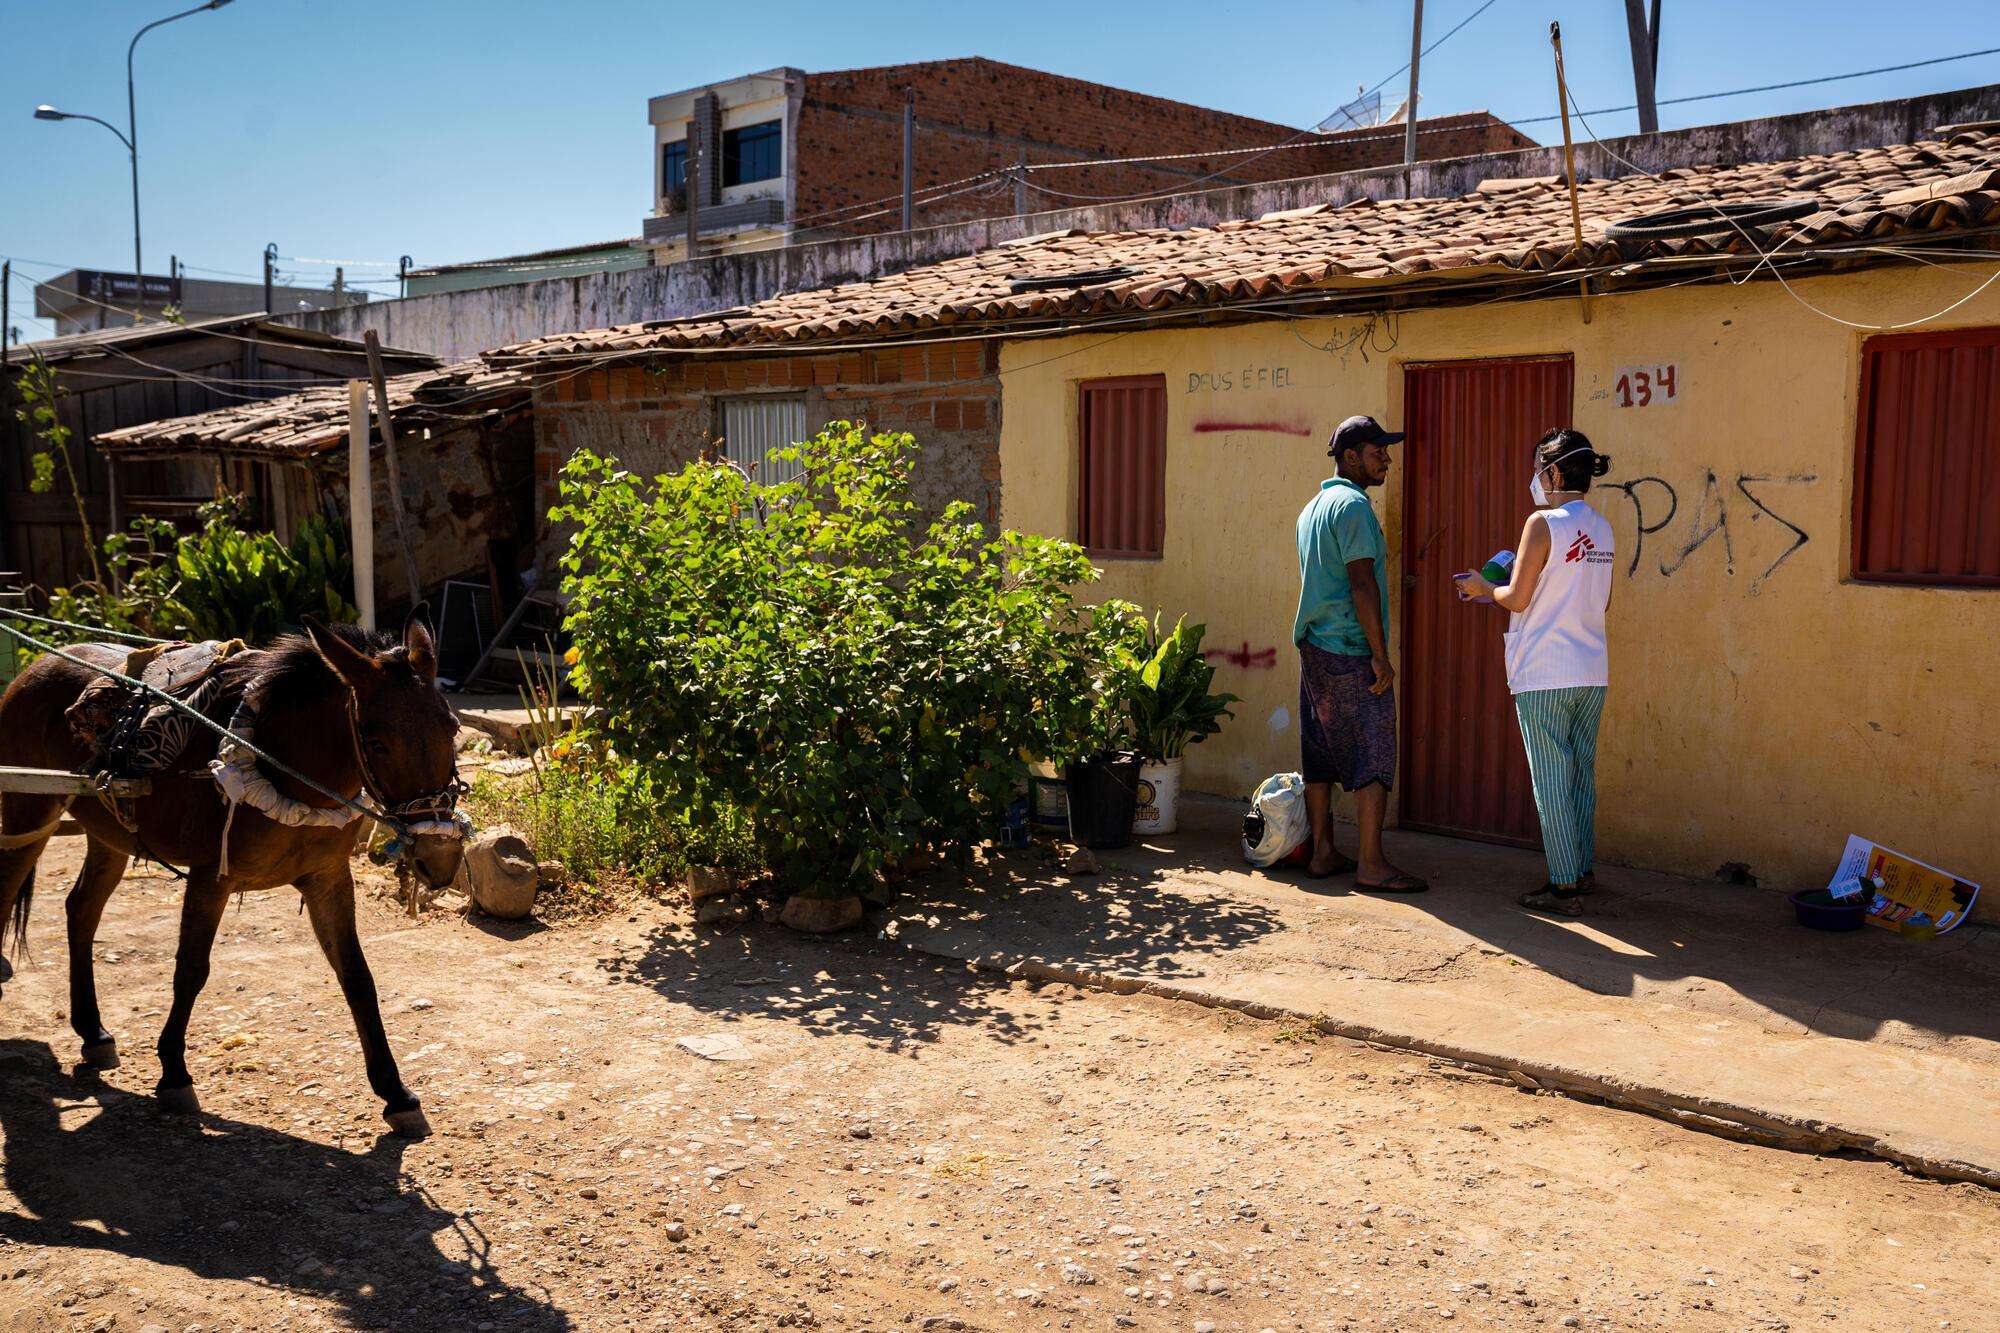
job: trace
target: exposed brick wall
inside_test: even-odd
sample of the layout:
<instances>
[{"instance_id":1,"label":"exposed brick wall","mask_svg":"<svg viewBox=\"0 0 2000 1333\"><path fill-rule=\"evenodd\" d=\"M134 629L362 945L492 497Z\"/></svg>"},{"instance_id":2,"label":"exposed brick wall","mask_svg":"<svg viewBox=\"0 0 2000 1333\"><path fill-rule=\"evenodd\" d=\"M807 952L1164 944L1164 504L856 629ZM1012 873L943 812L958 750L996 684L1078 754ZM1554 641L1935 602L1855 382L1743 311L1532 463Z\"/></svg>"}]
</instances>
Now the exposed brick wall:
<instances>
[{"instance_id":1,"label":"exposed brick wall","mask_svg":"<svg viewBox=\"0 0 2000 1333\"><path fill-rule=\"evenodd\" d=\"M806 75L798 122L796 218L801 228L853 233L896 230L898 215L851 222L817 216L829 210L897 194L901 190L903 89L917 88L916 184L918 189L1013 165L1216 149L1218 156L1165 163L1082 167L1038 174L1035 182L1074 195L1103 197L1194 188L1197 178L1228 169L1214 183L1224 185L1326 173L1401 161L1403 136L1395 126L1324 136L1310 147L1280 150L1239 166L1230 165L1241 149L1283 142L1299 134L1295 128L997 62L975 58ZM1532 146L1532 141L1484 112L1419 121L1418 157L1445 158ZM918 224L932 225L1014 212L1013 187L1003 182L994 189L918 205ZM1065 205L1069 200L1031 192L1030 205L1036 211Z\"/></svg>"},{"instance_id":2,"label":"exposed brick wall","mask_svg":"<svg viewBox=\"0 0 2000 1333\"><path fill-rule=\"evenodd\" d=\"M808 430L835 420L864 420L873 430L910 432L921 446L912 483L917 501L933 516L952 500L968 500L986 523L994 523L999 511L999 387L996 343L965 342L898 349L759 359L666 360L553 375L535 390L536 468L542 514L556 500L556 476L564 460L581 447L617 457L622 465L645 476L675 470L696 458L718 433L718 400L735 395L778 392L804 394ZM559 539L540 543L540 565L549 569L559 552Z\"/></svg>"}]
</instances>

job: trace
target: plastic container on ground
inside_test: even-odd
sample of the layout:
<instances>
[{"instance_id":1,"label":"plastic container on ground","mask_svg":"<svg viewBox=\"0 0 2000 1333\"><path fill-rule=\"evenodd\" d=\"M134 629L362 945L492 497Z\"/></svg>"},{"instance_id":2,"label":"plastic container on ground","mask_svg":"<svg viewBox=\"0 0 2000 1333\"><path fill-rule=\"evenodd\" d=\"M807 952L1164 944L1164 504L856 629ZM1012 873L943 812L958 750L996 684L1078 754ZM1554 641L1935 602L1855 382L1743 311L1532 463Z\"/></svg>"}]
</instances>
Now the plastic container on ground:
<instances>
[{"instance_id":1,"label":"plastic container on ground","mask_svg":"<svg viewBox=\"0 0 2000 1333\"><path fill-rule=\"evenodd\" d=\"M1846 931L1859 929L1864 922L1869 898L1865 895L1858 895L1846 900L1836 900L1826 888L1811 888L1790 894L1790 899L1800 924L1816 929L1828 931Z\"/></svg>"},{"instance_id":2,"label":"plastic container on ground","mask_svg":"<svg viewBox=\"0 0 2000 1333\"><path fill-rule=\"evenodd\" d=\"M1061 774L1053 764L1039 761L1029 766L1030 816L1034 830L1066 837L1069 831L1069 805L1066 785Z\"/></svg>"},{"instance_id":3,"label":"plastic container on ground","mask_svg":"<svg viewBox=\"0 0 2000 1333\"><path fill-rule=\"evenodd\" d=\"M1117 754L1066 767L1065 779L1068 790L1071 840L1093 849L1114 849L1130 845L1141 763L1137 754Z\"/></svg>"},{"instance_id":4,"label":"plastic container on ground","mask_svg":"<svg viewBox=\"0 0 2000 1333\"><path fill-rule=\"evenodd\" d=\"M1165 761L1145 763L1140 767L1133 827L1133 833L1149 835L1174 833L1178 827L1178 805L1184 759L1177 757Z\"/></svg>"}]
</instances>

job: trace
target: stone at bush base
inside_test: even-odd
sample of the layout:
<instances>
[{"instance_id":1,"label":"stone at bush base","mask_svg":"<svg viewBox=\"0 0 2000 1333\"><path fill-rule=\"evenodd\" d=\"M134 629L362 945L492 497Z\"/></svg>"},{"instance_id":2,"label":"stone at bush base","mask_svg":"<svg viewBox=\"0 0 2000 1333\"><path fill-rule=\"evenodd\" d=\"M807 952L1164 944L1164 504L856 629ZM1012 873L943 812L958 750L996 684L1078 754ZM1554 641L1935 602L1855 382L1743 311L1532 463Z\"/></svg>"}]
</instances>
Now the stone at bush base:
<instances>
[{"instance_id":1,"label":"stone at bush base","mask_svg":"<svg viewBox=\"0 0 2000 1333\"><path fill-rule=\"evenodd\" d=\"M538 878L538 868L531 849L521 837L505 829L492 829L477 834L467 846L464 858L472 899L480 909L501 919L519 919L529 915L534 907Z\"/></svg>"},{"instance_id":2,"label":"stone at bush base","mask_svg":"<svg viewBox=\"0 0 2000 1333\"><path fill-rule=\"evenodd\" d=\"M859 923L864 915L860 898L854 896L831 899L794 895L785 902L779 920L792 929L810 933L828 933L850 928Z\"/></svg>"},{"instance_id":3,"label":"stone at bush base","mask_svg":"<svg viewBox=\"0 0 2000 1333\"><path fill-rule=\"evenodd\" d=\"M750 906L737 899L724 895L715 895L696 900L694 919L697 924L736 924L748 920L751 910Z\"/></svg>"},{"instance_id":4,"label":"stone at bush base","mask_svg":"<svg viewBox=\"0 0 2000 1333\"><path fill-rule=\"evenodd\" d=\"M689 869L689 898L697 903L704 899L732 893L738 888L734 874L722 868L705 866L694 866Z\"/></svg>"}]
</instances>

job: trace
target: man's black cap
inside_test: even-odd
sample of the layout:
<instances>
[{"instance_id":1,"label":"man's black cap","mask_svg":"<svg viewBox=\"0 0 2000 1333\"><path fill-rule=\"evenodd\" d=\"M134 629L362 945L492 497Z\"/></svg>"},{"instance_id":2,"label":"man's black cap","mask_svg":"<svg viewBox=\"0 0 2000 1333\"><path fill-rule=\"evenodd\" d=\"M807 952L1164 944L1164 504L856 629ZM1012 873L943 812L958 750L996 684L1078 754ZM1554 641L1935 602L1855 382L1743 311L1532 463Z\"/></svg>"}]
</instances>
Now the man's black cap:
<instances>
[{"instance_id":1,"label":"man's black cap","mask_svg":"<svg viewBox=\"0 0 2000 1333\"><path fill-rule=\"evenodd\" d=\"M1371 444L1392 445L1404 441L1404 433L1387 431L1372 416L1356 415L1341 422L1330 439L1328 455L1335 458L1344 450Z\"/></svg>"}]
</instances>

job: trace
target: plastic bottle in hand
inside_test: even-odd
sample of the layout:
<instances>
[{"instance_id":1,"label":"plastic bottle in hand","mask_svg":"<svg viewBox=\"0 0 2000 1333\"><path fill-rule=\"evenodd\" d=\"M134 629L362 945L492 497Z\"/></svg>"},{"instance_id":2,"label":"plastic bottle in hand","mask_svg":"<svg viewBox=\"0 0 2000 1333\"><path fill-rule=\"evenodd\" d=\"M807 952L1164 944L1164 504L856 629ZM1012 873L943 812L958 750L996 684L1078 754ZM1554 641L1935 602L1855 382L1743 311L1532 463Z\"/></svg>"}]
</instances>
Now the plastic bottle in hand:
<instances>
[{"instance_id":1,"label":"plastic bottle in hand","mask_svg":"<svg viewBox=\"0 0 2000 1333\"><path fill-rule=\"evenodd\" d=\"M1510 550L1501 550L1491 557L1484 563L1479 572L1482 578L1496 587L1504 586L1508 581L1516 555Z\"/></svg>"}]
</instances>

